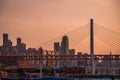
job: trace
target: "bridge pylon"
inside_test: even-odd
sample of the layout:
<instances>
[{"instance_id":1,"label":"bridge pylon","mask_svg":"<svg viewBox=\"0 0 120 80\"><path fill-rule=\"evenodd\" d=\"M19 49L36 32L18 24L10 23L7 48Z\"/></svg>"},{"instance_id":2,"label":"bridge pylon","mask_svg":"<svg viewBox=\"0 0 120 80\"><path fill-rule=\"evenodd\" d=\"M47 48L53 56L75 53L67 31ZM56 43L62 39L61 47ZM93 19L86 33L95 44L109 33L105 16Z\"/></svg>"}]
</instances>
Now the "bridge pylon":
<instances>
[{"instance_id":1,"label":"bridge pylon","mask_svg":"<svg viewBox=\"0 0 120 80\"><path fill-rule=\"evenodd\" d=\"M90 19L90 49L91 61L90 60L91 68L91 72L94 76L95 72L94 61L94 30L93 23L93 19Z\"/></svg>"}]
</instances>

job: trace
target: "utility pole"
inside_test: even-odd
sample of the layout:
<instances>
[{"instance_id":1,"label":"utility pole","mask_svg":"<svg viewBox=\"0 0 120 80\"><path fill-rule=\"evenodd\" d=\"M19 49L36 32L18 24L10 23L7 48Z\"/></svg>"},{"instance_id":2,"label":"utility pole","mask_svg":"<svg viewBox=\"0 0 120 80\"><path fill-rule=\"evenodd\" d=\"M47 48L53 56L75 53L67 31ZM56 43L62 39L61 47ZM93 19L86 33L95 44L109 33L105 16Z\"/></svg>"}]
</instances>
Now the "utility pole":
<instances>
[{"instance_id":1,"label":"utility pole","mask_svg":"<svg viewBox=\"0 0 120 80\"><path fill-rule=\"evenodd\" d=\"M95 73L94 64L94 32L93 23L93 19L90 19L90 50L91 60L90 64L91 62L91 72L94 76Z\"/></svg>"}]
</instances>

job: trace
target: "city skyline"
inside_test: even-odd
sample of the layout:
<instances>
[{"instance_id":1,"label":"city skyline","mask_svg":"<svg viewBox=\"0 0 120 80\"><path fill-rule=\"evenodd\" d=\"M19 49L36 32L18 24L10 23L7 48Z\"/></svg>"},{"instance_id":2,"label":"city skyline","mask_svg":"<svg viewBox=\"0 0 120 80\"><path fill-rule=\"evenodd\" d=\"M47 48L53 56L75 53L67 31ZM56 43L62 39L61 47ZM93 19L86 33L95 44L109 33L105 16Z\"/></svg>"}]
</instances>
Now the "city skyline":
<instances>
[{"instance_id":1,"label":"city skyline","mask_svg":"<svg viewBox=\"0 0 120 80\"><path fill-rule=\"evenodd\" d=\"M24 42L23 40L22 42L22 38L18 37L16 39L16 43L14 46L12 41L9 37L9 34L7 33L3 33L3 39L1 40L3 40L1 45L0 46L0 50L2 51L2 55L6 55L8 52L9 50L10 52L8 53L12 53L10 55L14 53L16 55L17 54L18 55L22 53L24 54L25 53L29 53L29 50L31 52L32 51L33 52L37 50L39 50L39 48L42 48L44 49L42 50L45 50L50 51L48 50L52 51L51 50L57 53L62 54L63 54L67 55L72 54L76 55L75 54L77 55L79 53L83 53L84 54L85 53L90 54L90 53L86 51L87 52L82 52L82 50L76 50L76 48L73 48L68 45L72 43L69 42L69 37L65 35L63 36L62 37L60 41L56 41L51 43L53 45L49 45L53 47L49 49L46 48L43 48L43 47L44 46L41 46L37 48L33 47L30 47L26 48L27 43L26 45ZM112 53L113 55L114 53L113 54L111 49L110 52L108 54ZM108 53L101 53L103 54L107 54ZM8 50L6 53L7 48L8 48ZM48 48L48 44L46 44L47 46ZM96 45L95 48L96 50ZM96 53L99 54L100 54L100 53ZM119 54L118 52L117 54Z\"/></svg>"},{"instance_id":2,"label":"city skyline","mask_svg":"<svg viewBox=\"0 0 120 80\"><path fill-rule=\"evenodd\" d=\"M33 47L39 44L52 39L58 36L75 29L85 24L89 23L89 19L92 18L93 18L95 22L105 26L110 29L115 30L113 31L119 32L120 26L119 20L120 18L119 12L120 13L119 9L120 5L119 6L120 2L119 0L100 0L102 1L90 0L85 1L83 0L74 0L76 1L70 0L65 0L67 1L62 0L54 1L56 0L48 1L50 0L38 1L30 1L32 0L26 1L19 1L21 0L15 1L16 0L10 1L4 1L2 0L0 5L1 6L0 11L1 9L0 18L0 33L2 38L2 33L6 33L10 34L10 38L13 42L14 46L16 43L16 37L21 37L23 40L27 45L27 47ZM87 47L83 47L81 50L85 52L85 50L89 51L89 46L88 48L89 42L89 38L86 39L87 43L84 40L85 45L87 45ZM105 51L102 50L105 48L101 47L100 48L102 49L98 49L97 52L104 52L109 53L110 49L108 49ZM0 46L2 43L2 39L1 37L0 40ZM100 39L99 41L98 39L98 46L100 42L101 43ZM105 46L105 44L101 44L104 46ZM80 36L75 36L78 37ZM74 47L69 47L72 48Z\"/></svg>"}]
</instances>

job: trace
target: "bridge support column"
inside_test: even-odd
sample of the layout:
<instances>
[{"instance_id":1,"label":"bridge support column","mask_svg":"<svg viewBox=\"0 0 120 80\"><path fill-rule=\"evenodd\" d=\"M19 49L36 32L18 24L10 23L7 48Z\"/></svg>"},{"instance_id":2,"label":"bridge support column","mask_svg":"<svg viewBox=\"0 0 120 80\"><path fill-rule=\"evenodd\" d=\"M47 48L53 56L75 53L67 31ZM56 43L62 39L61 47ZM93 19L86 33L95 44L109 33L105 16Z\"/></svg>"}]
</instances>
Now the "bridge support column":
<instances>
[{"instance_id":1,"label":"bridge support column","mask_svg":"<svg viewBox=\"0 0 120 80\"><path fill-rule=\"evenodd\" d=\"M94 74L95 74L94 61L94 32L93 23L93 19L90 19L90 49L91 61L90 60L91 66L91 73Z\"/></svg>"}]
</instances>

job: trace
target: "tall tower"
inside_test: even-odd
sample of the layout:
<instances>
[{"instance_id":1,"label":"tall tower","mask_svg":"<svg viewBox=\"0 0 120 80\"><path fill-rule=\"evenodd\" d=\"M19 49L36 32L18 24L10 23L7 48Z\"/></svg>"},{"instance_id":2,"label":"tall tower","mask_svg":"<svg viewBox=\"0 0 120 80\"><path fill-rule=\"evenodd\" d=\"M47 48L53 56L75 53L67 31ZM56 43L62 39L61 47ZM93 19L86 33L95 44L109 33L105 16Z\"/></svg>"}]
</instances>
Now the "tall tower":
<instances>
[{"instance_id":1,"label":"tall tower","mask_svg":"<svg viewBox=\"0 0 120 80\"><path fill-rule=\"evenodd\" d=\"M17 40L17 46L21 46L21 38L18 37Z\"/></svg>"},{"instance_id":2,"label":"tall tower","mask_svg":"<svg viewBox=\"0 0 120 80\"><path fill-rule=\"evenodd\" d=\"M91 73L94 74L95 74L94 61L94 30L93 23L93 19L90 19L90 49L91 61Z\"/></svg>"},{"instance_id":3,"label":"tall tower","mask_svg":"<svg viewBox=\"0 0 120 80\"><path fill-rule=\"evenodd\" d=\"M22 51L22 47L21 38L18 37L17 40L17 48L19 53L23 52Z\"/></svg>"},{"instance_id":4,"label":"tall tower","mask_svg":"<svg viewBox=\"0 0 120 80\"><path fill-rule=\"evenodd\" d=\"M8 42L8 35L9 34L5 33L3 35L3 46L7 46Z\"/></svg>"},{"instance_id":5,"label":"tall tower","mask_svg":"<svg viewBox=\"0 0 120 80\"><path fill-rule=\"evenodd\" d=\"M69 51L69 41L67 36L65 36L67 35L63 36L61 44L61 54L66 55L68 55Z\"/></svg>"},{"instance_id":6,"label":"tall tower","mask_svg":"<svg viewBox=\"0 0 120 80\"><path fill-rule=\"evenodd\" d=\"M55 42L54 45L54 50L55 52L59 52L60 47L59 42Z\"/></svg>"}]
</instances>

